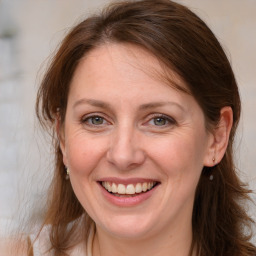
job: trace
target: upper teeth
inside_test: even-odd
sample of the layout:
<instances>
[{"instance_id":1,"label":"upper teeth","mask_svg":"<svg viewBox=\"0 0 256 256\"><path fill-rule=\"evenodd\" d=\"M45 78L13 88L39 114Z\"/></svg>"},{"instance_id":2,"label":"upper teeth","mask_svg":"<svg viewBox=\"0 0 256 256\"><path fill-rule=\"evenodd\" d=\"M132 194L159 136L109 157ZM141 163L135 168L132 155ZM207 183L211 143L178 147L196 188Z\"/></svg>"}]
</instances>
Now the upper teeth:
<instances>
[{"instance_id":1,"label":"upper teeth","mask_svg":"<svg viewBox=\"0 0 256 256\"><path fill-rule=\"evenodd\" d=\"M123 194L133 194L138 193L145 192L148 190L152 189L156 182L146 182L133 184L129 184L125 186L124 184L118 184L110 182L104 181L103 180L102 185L107 191L114 193Z\"/></svg>"}]
</instances>

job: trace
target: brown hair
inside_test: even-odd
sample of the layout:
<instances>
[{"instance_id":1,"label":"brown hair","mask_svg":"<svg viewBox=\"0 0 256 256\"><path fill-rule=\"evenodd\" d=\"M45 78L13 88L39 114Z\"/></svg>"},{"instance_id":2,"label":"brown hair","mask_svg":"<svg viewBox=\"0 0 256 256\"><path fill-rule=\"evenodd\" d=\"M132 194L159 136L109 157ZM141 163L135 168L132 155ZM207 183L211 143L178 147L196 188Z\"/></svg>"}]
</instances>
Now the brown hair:
<instances>
[{"instance_id":1,"label":"brown hair","mask_svg":"<svg viewBox=\"0 0 256 256\"><path fill-rule=\"evenodd\" d=\"M141 1L128 1L112 4L101 13L86 19L73 28L63 41L52 61L45 75L38 93L36 110L40 122L52 129L56 152L56 159L55 172L49 196L49 204L44 224L51 224L51 243L56 255L62 255L78 241L73 237L83 229L87 232L90 219L78 201L72 189L70 182L65 180L65 169L62 159L62 155L57 138L54 135L54 123L58 115L64 123L70 83L75 70L81 58L93 49L107 42L122 43L130 43L141 47L156 56L164 65L178 74L187 84L191 93L200 105L204 113L208 127L216 127L219 121L221 108L228 105L232 108L234 121L229 140L228 148L221 162L213 168L204 168L196 192L193 213L193 240L192 249L195 245L199 256L232 256L237 255L244 256L255 255L256 249L250 242L250 226L252 221L247 214L243 204L248 198L248 191L238 178L233 161L233 141L240 115L240 98L235 78L229 62L220 44L212 32L203 21L187 8L177 3L166 0L143 0ZM209 174L214 174L214 181L209 181ZM84 223L80 224L82 218Z\"/></svg>"}]
</instances>

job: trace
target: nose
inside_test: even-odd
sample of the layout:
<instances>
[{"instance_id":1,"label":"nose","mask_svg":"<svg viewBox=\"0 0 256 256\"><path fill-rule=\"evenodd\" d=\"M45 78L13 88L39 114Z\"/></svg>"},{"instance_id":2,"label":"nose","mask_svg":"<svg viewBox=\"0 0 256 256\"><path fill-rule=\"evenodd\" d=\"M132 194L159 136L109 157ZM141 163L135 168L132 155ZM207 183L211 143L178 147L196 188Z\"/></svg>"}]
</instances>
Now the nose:
<instances>
[{"instance_id":1,"label":"nose","mask_svg":"<svg viewBox=\"0 0 256 256\"><path fill-rule=\"evenodd\" d=\"M140 142L140 135L135 130L127 128L121 128L116 131L112 136L112 140L110 143L107 154L107 160L119 170L121 171L130 170L135 168L143 164L146 158L145 150L144 151Z\"/></svg>"}]
</instances>

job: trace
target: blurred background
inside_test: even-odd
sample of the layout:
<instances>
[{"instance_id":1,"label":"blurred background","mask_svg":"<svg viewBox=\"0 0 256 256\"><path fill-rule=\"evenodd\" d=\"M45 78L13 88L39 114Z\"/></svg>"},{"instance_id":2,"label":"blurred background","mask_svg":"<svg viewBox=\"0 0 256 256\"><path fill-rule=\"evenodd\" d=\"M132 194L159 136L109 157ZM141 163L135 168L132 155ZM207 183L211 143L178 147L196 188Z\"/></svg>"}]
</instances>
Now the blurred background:
<instances>
[{"instance_id":1,"label":"blurred background","mask_svg":"<svg viewBox=\"0 0 256 256\"><path fill-rule=\"evenodd\" d=\"M18 229L23 219L38 219L44 211L43 202L52 171L53 162L50 145L51 141L47 134L42 132L36 120L34 110L36 91L50 55L56 48L60 41L70 28L89 14L94 13L110 1L98 0L0 0L0 235ZM249 183L250 188L256 191L256 43L256 0L251 0L177 0L177 2L185 4L195 12L208 24L222 44L232 64L240 89L243 107L242 117L236 142L237 165L242 179ZM255 208L249 209L256 220Z\"/></svg>"}]
</instances>

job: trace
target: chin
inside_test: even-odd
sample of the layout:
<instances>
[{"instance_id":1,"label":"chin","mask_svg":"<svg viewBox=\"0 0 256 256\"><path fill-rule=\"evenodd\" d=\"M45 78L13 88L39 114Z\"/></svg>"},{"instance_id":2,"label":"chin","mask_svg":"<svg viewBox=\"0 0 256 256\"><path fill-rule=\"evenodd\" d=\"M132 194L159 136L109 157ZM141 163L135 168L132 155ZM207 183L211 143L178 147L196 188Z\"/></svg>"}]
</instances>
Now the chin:
<instances>
[{"instance_id":1,"label":"chin","mask_svg":"<svg viewBox=\"0 0 256 256\"><path fill-rule=\"evenodd\" d=\"M150 225L150 221L146 221L145 216L143 218L136 216L129 216L125 215L127 216L119 216L111 218L109 222L100 224L101 228L102 228L108 233L115 237L122 239L137 239L146 237L150 233L149 231L153 229L153 225L154 224Z\"/></svg>"}]
</instances>

